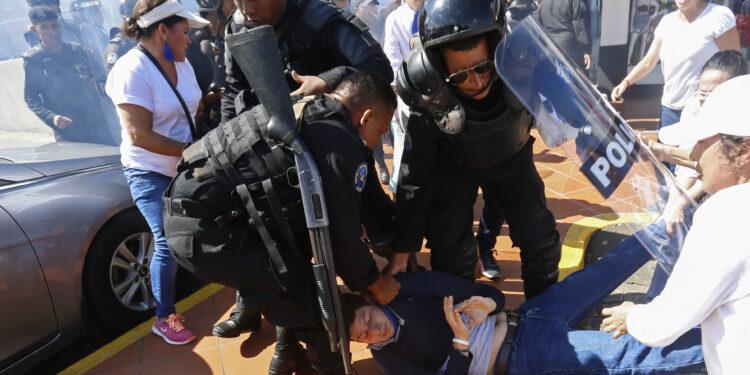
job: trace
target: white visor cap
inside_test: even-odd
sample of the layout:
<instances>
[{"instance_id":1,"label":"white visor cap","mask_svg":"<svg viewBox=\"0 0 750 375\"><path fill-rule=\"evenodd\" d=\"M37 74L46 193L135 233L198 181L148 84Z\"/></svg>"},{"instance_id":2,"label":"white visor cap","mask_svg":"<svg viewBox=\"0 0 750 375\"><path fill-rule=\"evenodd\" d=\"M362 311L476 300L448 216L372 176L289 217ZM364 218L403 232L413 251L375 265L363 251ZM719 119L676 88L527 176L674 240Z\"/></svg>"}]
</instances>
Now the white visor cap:
<instances>
[{"instance_id":1,"label":"white visor cap","mask_svg":"<svg viewBox=\"0 0 750 375\"><path fill-rule=\"evenodd\" d=\"M138 18L137 23L141 29L145 29L158 22L171 16L176 16L184 18L187 20L191 28L201 28L209 25L209 21L201 17L194 15L185 9L178 0L168 0L168 1L160 5Z\"/></svg>"},{"instance_id":2,"label":"white visor cap","mask_svg":"<svg viewBox=\"0 0 750 375\"><path fill-rule=\"evenodd\" d=\"M750 96L750 75L744 75L729 80L721 84L710 94L697 114L694 118L660 129L657 135L660 141L669 145L679 145L693 143L720 134L745 137L750 136L750 117L747 112L748 105L747 101Z\"/></svg>"}]
</instances>

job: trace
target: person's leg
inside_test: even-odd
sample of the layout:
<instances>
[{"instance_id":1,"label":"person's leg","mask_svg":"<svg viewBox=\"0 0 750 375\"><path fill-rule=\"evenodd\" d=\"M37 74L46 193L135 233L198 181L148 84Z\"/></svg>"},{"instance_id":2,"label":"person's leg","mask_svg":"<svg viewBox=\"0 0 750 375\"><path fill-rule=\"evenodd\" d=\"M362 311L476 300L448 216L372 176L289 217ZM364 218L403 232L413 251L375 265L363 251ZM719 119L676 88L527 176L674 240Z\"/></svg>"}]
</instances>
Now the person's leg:
<instances>
[{"instance_id":1,"label":"person's leg","mask_svg":"<svg viewBox=\"0 0 750 375\"><path fill-rule=\"evenodd\" d=\"M375 162L379 171L379 177L381 184L386 185L390 182L390 176L384 157L384 153L381 139L377 146L373 147L372 149Z\"/></svg>"},{"instance_id":2,"label":"person's leg","mask_svg":"<svg viewBox=\"0 0 750 375\"><path fill-rule=\"evenodd\" d=\"M316 327L297 328L295 331L300 340L306 345L306 350L305 354L310 364L316 371L322 375L344 375L343 361L339 352L331 352L328 335L323 326L314 326Z\"/></svg>"},{"instance_id":3,"label":"person's leg","mask_svg":"<svg viewBox=\"0 0 750 375\"><path fill-rule=\"evenodd\" d=\"M528 300L519 307L520 312L555 320L570 328L574 328L580 321L584 317L597 306L616 288L651 258L649 253L634 234L629 237L603 258L568 276L562 281L552 286L540 295ZM640 232L647 236L652 227L647 227Z\"/></svg>"},{"instance_id":4,"label":"person's leg","mask_svg":"<svg viewBox=\"0 0 750 375\"><path fill-rule=\"evenodd\" d=\"M175 295L175 281L177 266L168 248L163 232L162 203L161 196L171 181L170 177L154 172L125 168L125 174L134 202L146 220L152 232L154 239L154 253L150 265L150 269L152 289L156 303L156 316L162 319L175 313L174 301Z\"/></svg>"},{"instance_id":5,"label":"person's leg","mask_svg":"<svg viewBox=\"0 0 750 375\"><path fill-rule=\"evenodd\" d=\"M303 349L299 342L295 329L276 326L276 346L269 368L269 375L289 375L308 366L308 363Z\"/></svg>"},{"instance_id":6,"label":"person's leg","mask_svg":"<svg viewBox=\"0 0 750 375\"><path fill-rule=\"evenodd\" d=\"M170 183L171 178L154 172L125 168L125 175L134 201L139 210L146 220L152 232L154 239L154 251L150 265L150 272L152 291L156 304L155 313L157 318L151 331L162 337L166 342L176 345L188 343L195 339L194 334L182 325L183 318L176 315L174 306L177 265L168 248L163 231L162 202L162 195Z\"/></svg>"},{"instance_id":7,"label":"person's leg","mask_svg":"<svg viewBox=\"0 0 750 375\"><path fill-rule=\"evenodd\" d=\"M482 274L491 279L499 278L501 275L501 271L493 255L495 251L494 248L504 220L504 217L500 203L492 194L492 190L482 187L482 192L484 200L484 204L480 218L476 239L478 245L479 259L482 266Z\"/></svg>"},{"instance_id":8,"label":"person's leg","mask_svg":"<svg viewBox=\"0 0 750 375\"><path fill-rule=\"evenodd\" d=\"M260 330L262 322L261 314L255 306L246 306L238 290L236 293L236 303L228 319L218 323L213 327L212 332L213 336L228 338L237 337L241 333L249 331L255 332Z\"/></svg>"},{"instance_id":9,"label":"person's leg","mask_svg":"<svg viewBox=\"0 0 750 375\"><path fill-rule=\"evenodd\" d=\"M502 200L502 209L509 226L511 239L514 245L521 249L522 275L524 282L524 291L527 299L539 294L557 281L561 244L554 217L546 207L546 198L544 192L544 185L536 170L532 157L533 139L509 161L493 170L490 178L483 183L491 194Z\"/></svg>"},{"instance_id":10,"label":"person's leg","mask_svg":"<svg viewBox=\"0 0 750 375\"><path fill-rule=\"evenodd\" d=\"M531 337L523 337L517 340L517 349L513 367L509 373L516 374L543 374L547 375L568 374L608 375L613 374L671 374L697 370L704 368L700 328L693 328L667 347L647 347L628 334L615 340L611 334L601 331L576 330L566 329L549 321L538 320L538 328Z\"/></svg>"},{"instance_id":11,"label":"person's leg","mask_svg":"<svg viewBox=\"0 0 750 375\"><path fill-rule=\"evenodd\" d=\"M394 119L399 116L402 116L403 122L399 123L398 121L392 121L390 126L391 130L393 149L393 162L389 184L389 190L394 193L397 191L398 182L398 178L400 170L400 164L403 153L404 147L405 132L402 128L401 124L405 123L406 119L398 112L398 109L394 115Z\"/></svg>"},{"instance_id":12,"label":"person's leg","mask_svg":"<svg viewBox=\"0 0 750 375\"><path fill-rule=\"evenodd\" d=\"M676 225L672 237L667 232L662 220L653 225L654 230L650 234L652 238L641 238L641 240L651 247L652 251L658 252L651 255L659 261L652 277L651 283L647 292L647 298L649 301L659 295L663 289L674 265L678 258L688 231L690 221L686 220L683 224Z\"/></svg>"},{"instance_id":13,"label":"person's leg","mask_svg":"<svg viewBox=\"0 0 750 375\"><path fill-rule=\"evenodd\" d=\"M426 230L427 246L430 250L431 254L430 262L433 270L447 272L474 282L477 263L477 248L472 227L473 223L473 206L476 200L478 192L478 180L480 172L461 167L445 168L438 172L436 184L438 185L431 210L431 216Z\"/></svg>"},{"instance_id":14,"label":"person's leg","mask_svg":"<svg viewBox=\"0 0 750 375\"><path fill-rule=\"evenodd\" d=\"M680 121L681 110L677 110L671 109L665 106L662 106L661 109L660 121L658 126L658 130L659 129L670 126ZM671 163L663 163L668 170L674 174L675 170L675 165ZM666 192L660 191L662 195L670 193L667 188ZM661 185L665 185L663 182Z\"/></svg>"}]
</instances>

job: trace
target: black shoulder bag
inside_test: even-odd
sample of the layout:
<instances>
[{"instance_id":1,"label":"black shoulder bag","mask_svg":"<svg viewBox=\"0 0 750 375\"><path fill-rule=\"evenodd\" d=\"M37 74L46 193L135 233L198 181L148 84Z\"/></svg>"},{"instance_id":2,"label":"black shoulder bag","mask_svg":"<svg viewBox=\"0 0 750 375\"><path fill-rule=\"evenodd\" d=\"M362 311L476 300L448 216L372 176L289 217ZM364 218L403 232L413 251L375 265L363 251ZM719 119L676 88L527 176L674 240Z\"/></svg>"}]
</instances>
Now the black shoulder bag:
<instances>
[{"instance_id":1,"label":"black shoulder bag","mask_svg":"<svg viewBox=\"0 0 750 375\"><path fill-rule=\"evenodd\" d=\"M189 110L187 106L182 97L175 86L169 79L167 75L153 55L140 45L134 47L146 55L152 62L163 76L177 97L184 111L188 121L190 128L191 135L194 142L198 140L198 136L196 128L193 120Z\"/></svg>"}]
</instances>

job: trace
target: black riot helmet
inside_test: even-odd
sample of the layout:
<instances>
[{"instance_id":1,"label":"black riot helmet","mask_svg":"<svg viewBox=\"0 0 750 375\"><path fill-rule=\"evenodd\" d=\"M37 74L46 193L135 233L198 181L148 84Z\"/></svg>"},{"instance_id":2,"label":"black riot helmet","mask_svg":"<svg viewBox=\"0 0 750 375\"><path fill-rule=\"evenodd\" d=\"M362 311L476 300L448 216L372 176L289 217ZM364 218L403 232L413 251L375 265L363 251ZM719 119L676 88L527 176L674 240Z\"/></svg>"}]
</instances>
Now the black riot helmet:
<instances>
[{"instance_id":1,"label":"black riot helmet","mask_svg":"<svg viewBox=\"0 0 750 375\"><path fill-rule=\"evenodd\" d=\"M488 33L488 38L491 54L504 35L505 31L505 19L504 0L424 0L419 14L418 25L420 39L428 58L434 67L444 73L444 66L438 47L442 44L477 35Z\"/></svg>"},{"instance_id":2,"label":"black riot helmet","mask_svg":"<svg viewBox=\"0 0 750 375\"><path fill-rule=\"evenodd\" d=\"M120 15L124 18L133 17L134 9L135 6L137 2L137 0L120 0Z\"/></svg>"},{"instance_id":3,"label":"black riot helmet","mask_svg":"<svg viewBox=\"0 0 750 375\"><path fill-rule=\"evenodd\" d=\"M399 95L409 107L424 108L431 113L439 129L446 134L456 134L462 131L467 115L454 88L446 83L447 73L440 49L441 45L465 38L487 33L490 50L490 56L494 55L493 51L504 35L505 25L503 0L423 0L418 19L419 34L422 46L414 50L402 64L396 78L396 84Z\"/></svg>"},{"instance_id":4,"label":"black riot helmet","mask_svg":"<svg viewBox=\"0 0 750 375\"><path fill-rule=\"evenodd\" d=\"M218 11L220 9L222 2L221 0L196 0L198 7L198 12L205 13Z\"/></svg>"}]
</instances>

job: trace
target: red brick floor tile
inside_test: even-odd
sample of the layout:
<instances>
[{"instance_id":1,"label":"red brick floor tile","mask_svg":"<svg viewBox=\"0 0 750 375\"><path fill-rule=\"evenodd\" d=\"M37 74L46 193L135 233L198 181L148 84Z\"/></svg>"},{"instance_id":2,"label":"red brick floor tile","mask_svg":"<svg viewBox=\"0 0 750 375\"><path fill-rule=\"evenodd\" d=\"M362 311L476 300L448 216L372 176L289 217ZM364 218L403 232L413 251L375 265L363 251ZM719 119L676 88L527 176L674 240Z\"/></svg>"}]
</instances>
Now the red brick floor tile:
<instances>
[{"instance_id":1,"label":"red brick floor tile","mask_svg":"<svg viewBox=\"0 0 750 375\"><path fill-rule=\"evenodd\" d=\"M378 375L383 374L377 366L369 350L365 350L358 352L353 352L352 357L352 363L354 368L359 374L366 375Z\"/></svg>"},{"instance_id":2,"label":"red brick floor tile","mask_svg":"<svg viewBox=\"0 0 750 375\"><path fill-rule=\"evenodd\" d=\"M92 374L96 374L113 370L136 364L139 362L141 350L141 340L138 341L110 357L89 371ZM136 366L136 374L138 370Z\"/></svg>"},{"instance_id":3,"label":"red brick floor tile","mask_svg":"<svg viewBox=\"0 0 750 375\"><path fill-rule=\"evenodd\" d=\"M86 374L105 375L139 375L139 366L136 360L133 364L108 370L101 372L90 372Z\"/></svg>"},{"instance_id":4,"label":"red brick floor tile","mask_svg":"<svg viewBox=\"0 0 750 375\"><path fill-rule=\"evenodd\" d=\"M224 373L222 362L222 358L218 346L201 350L195 350L166 357L156 360L142 363L140 374L145 375L187 374L220 374Z\"/></svg>"},{"instance_id":5,"label":"red brick floor tile","mask_svg":"<svg viewBox=\"0 0 750 375\"><path fill-rule=\"evenodd\" d=\"M210 332L214 322L213 316L206 316L202 317L186 320L185 325L196 335L196 340L188 344L182 345L172 345L167 343L160 337L153 333L149 333L144 339L143 344L143 349L141 358L143 362L154 360L164 357L168 357L187 352L210 348L218 346L218 338L214 336Z\"/></svg>"},{"instance_id":6,"label":"red brick floor tile","mask_svg":"<svg viewBox=\"0 0 750 375\"><path fill-rule=\"evenodd\" d=\"M259 340L255 340L261 337L252 337L248 340L242 341L238 341L221 345L220 350L224 368L224 373L227 375L239 374L243 375L248 374L266 374L273 354L275 346L274 341L269 341L267 336Z\"/></svg>"},{"instance_id":7,"label":"red brick floor tile","mask_svg":"<svg viewBox=\"0 0 750 375\"><path fill-rule=\"evenodd\" d=\"M205 316L213 316L215 312L214 301L214 297L209 297L204 300L189 310L184 313L183 312L183 316L189 319L194 318Z\"/></svg>"}]
</instances>

